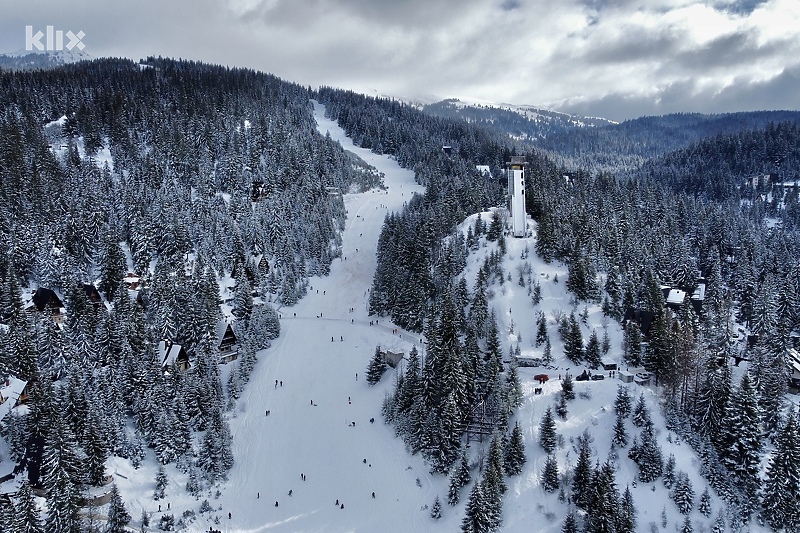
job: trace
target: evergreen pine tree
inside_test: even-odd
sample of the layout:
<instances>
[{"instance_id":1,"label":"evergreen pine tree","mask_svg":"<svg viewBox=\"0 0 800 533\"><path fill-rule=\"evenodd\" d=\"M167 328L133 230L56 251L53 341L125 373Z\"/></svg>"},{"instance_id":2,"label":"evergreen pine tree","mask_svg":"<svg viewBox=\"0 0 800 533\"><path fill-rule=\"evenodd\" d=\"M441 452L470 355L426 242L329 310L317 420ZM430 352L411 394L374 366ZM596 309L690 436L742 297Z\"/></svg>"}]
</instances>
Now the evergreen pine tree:
<instances>
[{"instance_id":1,"label":"evergreen pine tree","mask_svg":"<svg viewBox=\"0 0 800 533\"><path fill-rule=\"evenodd\" d=\"M590 368L595 369L599 368L601 364L601 352L599 340L596 332L594 329L590 335L590 336L585 349L585 356L587 364Z\"/></svg>"},{"instance_id":2,"label":"evergreen pine tree","mask_svg":"<svg viewBox=\"0 0 800 533\"><path fill-rule=\"evenodd\" d=\"M628 455L639 466L639 480L643 482L651 482L661 476L663 471L663 459L660 446L656 442L652 424L647 424L642 433L640 443L634 442L631 447Z\"/></svg>"},{"instance_id":3,"label":"evergreen pine tree","mask_svg":"<svg viewBox=\"0 0 800 533\"><path fill-rule=\"evenodd\" d=\"M488 533L494 530L493 523L490 515L491 511L488 506L485 499L480 481L476 481L471 491L466 505L465 514L461 524L461 531L464 533Z\"/></svg>"},{"instance_id":4,"label":"evergreen pine tree","mask_svg":"<svg viewBox=\"0 0 800 533\"><path fill-rule=\"evenodd\" d=\"M768 462L762 494L762 503L764 520L774 529L778 530L782 527L789 531L800 531L800 438L796 414L793 409L788 415L785 423L778 434L775 444L775 448Z\"/></svg>"},{"instance_id":5,"label":"evergreen pine tree","mask_svg":"<svg viewBox=\"0 0 800 533\"><path fill-rule=\"evenodd\" d=\"M164 499L165 495L165 490L168 485L168 478L163 464L159 463L158 469L156 474L154 496L154 500Z\"/></svg>"},{"instance_id":6,"label":"evergreen pine tree","mask_svg":"<svg viewBox=\"0 0 800 533\"><path fill-rule=\"evenodd\" d=\"M510 359L512 361L506 374L506 385L505 389L507 402L510 409L515 409L522 406L524 399L524 395L521 382L520 382L518 370L515 356Z\"/></svg>"},{"instance_id":7,"label":"evergreen pine tree","mask_svg":"<svg viewBox=\"0 0 800 533\"><path fill-rule=\"evenodd\" d=\"M492 213L489 227L486 233L486 238L490 241L494 241L498 240L503 232L503 226L499 211L495 209Z\"/></svg>"},{"instance_id":8,"label":"evergreen pine tree","mask_svg":"<svg viewBox=\"0 0 800 533\"><path fill-rule=\"evenodd\" d=\"M722 462L733 476L745 496L743 512L747 514L754 509L760 487L759 467L762 442L760 432L761 415L756 391L749 377L749 373L745 373L739 387L729 399L723 422L721 447L718 451Z\"/></svg>"},{"instance_id":9,"label":"evergreen pine tree","mask_svg":"<svg viewBox=\"0 0 800 533\"><path fill-rule=\"evenodd\" d=\"M549 454L547 458L541 474L541 481L543 488L546 492L555 492L559 487L559 475L557 462L555 457L553 454Z\"/></svg>"},{"instance_id":10,"label":"evergreen pine tree","mask_svg":"<svg viewBox=\"0 0 800 533\"><path fill-rule=\"evenodd\" d=\"M690 480L687 474L681 471L677 473L674 485L670 495L677 507L680 513L685 514L685 515L690 513L694 505L694 498L695 494Z\"/></svg>"},{"instance_id":11,"label":"evergreen pine tree","mask_svg":"<svg viewBox=\"0 0 800 533\"><path fill-rule=\"evenodd\" d=\"M574 313L571 313L568 320L568 327L566 331L566 337L564 343L564 347L565 355L573 364L577 365L581 364L584 358L584 352L582 332L581 333L580 325L577 320Z\"/></svg>"},{"instance_id":12,"label":"evergreen pine tree","mask_svg":"<svg viewBox=\"0 0 800 533\"><path fill-rule=\"evenodd\" d=\"M585 526L585 531L594 533L609 532L615 531L615 525L619 522L620 498L615 483L613 467L607 461L602 466L598 465L594 470L592 475L590 495Z\"/></svg>"},{"instance_id":13,"label":"evergreen pine tree","mask_svg":"<svg viewBox=\"0 0 800 533\"><path fill-rule=\"evenodd\" d=\"M520 474L522 467L526 460L525 454L524 441L521 428L518 421L512 430L505 449L504 466L506 474L511 476Z\"/></svg>"},{"instance_id":14,"label":"evergreen pine tree","mask_svg":"<svg viewBox=\"0 0 800 533\"><path fill-rule=\"evenodd\" d=\"M672 489L676 479L676 474L675 470L676 462L674 454L670 454L668 457L664 467L663 480L664 486L668 489Z\"/></svg>"},{"instance_id":15,"label":"evergreen pine tree","mask_svg":"<svg viewBox=\"0 0 800 533\"><path fill-rule=\"evenodd\" d=\"M592 472L591 459L590 436L587 429L578 439L578 458L573 471L572 488L572 502L579 508L586 510L589 504L590 498L590 488Z\"/></svg>"},{"instance_id":16,"label":"evergreen pine tree","mask_svg":"<svg viewBox=\"0 0 800 533\"><path fill-rule=\"evenodd\" d=\"M636 427L644 427L650 423L650 416L643 393L641 393L639 398L633 410L633 422Z\"/></svg>"},{"instance_id":17,"label":"evergreen pine tree","mask_svg":"<svg viewBox=\"0 0 800 533\"><path fill-rule=\"evenodd\" d=\"M460 500L460 489L461 487L457 473L458 468L454 468L451 472L449 479L448 490L448 505L454 506L458 504Z\"/></svg>"},{"instance_id":18,"label":"evergreen pine tree","mask_svg":"<svg viewBox=\"0 0 800 533\"><path fill-rule=\"evenodd\" d=\"M698 505L698 510L702 515L706 517L710 517L712 512L711 500L711 496L709 492L708 487L706 487L701 495Z\"/></svg>"},{"instance_id":19,"label":"evergreen pine tree","mask_svg":"<svg viewBox=\"0 0 800 533\"><path fill-rule=\"evenodd\" d=\"M374 385L379 382L383 374L387 367L387 365L384 360L379 346L377 346L368 366L366 377L367 382L371 385Z\"/></svg>"},{"instance_id":20,"label":"evergreen pine tree","mask_svg":"<svg viewBox=\"0 0 800 533\"><path fill-rule=\"evenodd\" d=\"M11 531L22 533L45 533L46 529L40 518L40 511L34 497L30 484L26 481L22 481L21 485L17 493L17 499L14 506L15 516L12 522L14 529Z\"/></svg>"},{"instance_id":21,"label":"evergreen pine tree","mask_svg":"<svg viewBox=\"0 0 800 533\"><path fill-rule=\"evenodd\" d=\"M551 364L553 360L552 355L552 348L550 340L549 335L545 339L544 345L543 356L542 361L545 366L547 366Z\"/></svg>"},{"instance_id":22,"label":"evergreen pine tree","mask_svg":"<svg viewBox=\"0 0 800 533\"><path fill-rule=\"evenodd\" d=\"M561 533L579 533L578 521L574 509L570 508L565 518L561 529Z\"/></svg>"},{"instance_id":23,"label":"evergreen pine tree","mask_svg":"<svg viewBox=\"0 0 800 533\"><path fill-rule=\"evenodd\" d=\"M634 533L636 530L636 509L633 500L632 494L629 487L627 485L620 502L620 506L616 528L616 533Z\"/></svg>"},{"instance_id":24,"label":"evergreen pine tree","mask_svg":"<svg viewBox=\"0 0 800 533\"><path fill-rule=\"evenodd\" d=\"M615 412L625 418L629 416L631 412L632 402L628 388L620 384L618 387L614 405Z\"/></svg>"},{"instance_id":25,"label":"evergreen pine tree","mask_svg":"<svg viewBox=\"0 0 800 533\"><path fill-rule=\"evenodd\" d=\"M124 504L117 488L116 483L112 486L109 506L106 533L125 533L126 527L131 522L131 517L125 508Z\"/></svg>"},{"instance_id":26,"label":"evergreen pine tree","mask_svg":"<svg viewBox=\"0 0 800 533\"><path fill-rule=\"evenodd\" d=\"M566 401L575 400L574 383L571 373L567 372L564 377L561 383L562 391L563 396Z\"/></svg>"},{"instance_id":27,"label":"evergreen pine tree","mask_svg":"<svg viewBox=\"0 0 800 533\"><path fill-rule=\"evenodd\" d=\"M487 509L487 513L491 527L491 531L497 530L501 526L502 497L507 489L504 479L505 472L503 462L501 438L495 433L490 444L489 452L484 469L484 475L481 481L484 500Z\"/></svg>"},{"instance_id":28,"label":"evergreen pine tree","mask_svg":"<svg viewBox=\"0 0 800 533\"><path fill-rule=\"evenodd\" d=\"M542 345L548 337L547 322L544 312L539 311L537 321L537 331L535 339L535 346L538 347Z\"/></svg>"},{"instance_id":29,"label":"evergreen pine tree","mask_svg":"<svg viewBox=\"0 0 800 533\"><path fill-rule=\"evenodd\" d=\"M680 533L693 533L694 529L691 521L691 517L687 514L684 519L684 520L680 529Z\"/></svg>"},{"instance_id":30,"label":"evergreen pine tree","mask_svg":"<svg viewBox=\"0 0 800 533\"><path fill-rule=\"evenodd\" d=\"M540 422L539 429L539 442L543 449L549 454L553 453L557 445L557 436L555 422L551 408L548 407Z\"/></svg>"},{"instance_id":31,"label":"evergreen pine tree","mask_svg":"<svg viewBox=\"0 0 800 533\"><path fill-rule=\"evenodd\" d=\"M562 393L558 395L558 398L555 409L556 415L563 420L566 420L568 413L568 408L566 399L566 395L562 392Z\"/></svg>"},{"instance_id":32,"label":"evergreen pine tree","mask_svg":"<svg viewBox=\"0 0 800 533\"><path fill-rule=\"evenodd\" d=\"M431 510L431 518L438 521L441 517L441 504L438 494L433 503Z\"/></svg>"},{"instance_id":33,"label":"evergreen pine tree","mask_svg":"<svg viewBox=\"0 0 800 533\"><path fill-rule=\"evenodd\" d=\"M627 365L635 367L641 366L642 362L641 353L642 334L639 325L633 321L629 321L624 330L624 347L623 360Z\"/></svg>"},{"instance_id":34,"label":"evergreen pine tree","mask_svg":"<svg viewBox=\"0 0 800 533\"><path fill-rule=\"evenodd\" d=\"M614 434L612 440L615 445L619 447L625 447L628 442L628 437L627 432L625 426L625 419L618 410L616 417L614 428Z\"/></svg>"}]
</instances>

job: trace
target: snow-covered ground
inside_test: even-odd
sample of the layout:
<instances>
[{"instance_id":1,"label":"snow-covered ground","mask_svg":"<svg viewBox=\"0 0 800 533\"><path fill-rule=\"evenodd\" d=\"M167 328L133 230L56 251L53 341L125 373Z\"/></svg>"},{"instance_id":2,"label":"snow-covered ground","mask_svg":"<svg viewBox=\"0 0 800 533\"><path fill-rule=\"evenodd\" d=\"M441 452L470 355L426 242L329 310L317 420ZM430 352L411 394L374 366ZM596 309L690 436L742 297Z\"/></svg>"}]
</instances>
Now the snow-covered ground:
<instances>
[{"instance_id":1,"label":"snow-covered ground","mask_svg":"<svg viewBox=\"0 0 800 533\"><path fill-rule=\"evenodd\" d=\"M187 531L208 531L210 527L227 532L361 532L458 531L470 487L462 489L461 505L447 506L447 478L430 475L420 456L411 456L380 416L381 401L393 385L394 371L388 370L379 384L370 388L363 377L376 346L407 352L420 336L403 331L393 334L393 323L367 316L367 294L376 265L375 250L385 213L399 210L414 192L422 192L409 170L401 169L393 160L353 146L334 122L325 118L323 106L314 103L318 127L385 174L386 189L344 196L349 218L343 237L343 257L333 263L329 277L311 279L311 293L294 307L281 309L281 335L268 350L261 352L251 379L229 420L234 442L235 464L226 483L196 500L184 489L186 478L171 466L165 500L152 500L156 464L151 458L136 472L127 461L113 460L109 470L117 473L116 479L136 528L143 509L152 514L152 529L168 505L177 520L188 509L198 513L189 522ZM552 318L555 309L571 310L565 287L566 270L561 264L546 265L532 253L535 238L509 239L504 268L513 279L493 288L492 304L497 314L505 354L521 334L520 350L535 356L535 310L526 289L517 284L516 265L529 261L535 278L540 280L544 300L539 306L548 317L556 369L546 370L552 378L536 396L532 376L544 369L520 368L526 400L516 415L525 433L528 460L521 475L508 480L509 489L503 500L503 532L559 531L567 506L543 491L538 480L546 457L537 442L539 421L547 408L555 403L560 386L557 375L572 365L563 360L563 349ZM587 391L591 396L570 401L568 420L556 422L565 444L557 450L560 472L575 462L572 440L588 428L595 437L596 460L602 463L608 458L614 416L612 405L619 381L610 379L597 382L576 382L576 392ZM683 521L660 482L633 488L640 532L648 530L650 522L658 522L665 503L671 530ZM698 498L706 485L697 473L697 460L688 446L668 442L666 430L660 430L658 437L665 454L675 453L678 470L688 471ZM622 491L635 478L636 468L621 449L616 482ZM648 399L656 428L664 428L652 391L629 384L634 401L642 391ZM470 287L485 255L497 245L491 244L471 255L467 269ZM621 335L617 324L608 325L613 347L610 354L619 360ZM443 502L442 519L434 522L428 510L437 494ZM602 335L601 314L598 307L590 307L588 323ZM474 463L484 445L473 442L470 451ZM208 499L214 511L199 514L201 500ZM519 258L526 245L532 250L526 261ZM710 523L694 511L696 530L701 522ZM629 424L631 436L639 432ZM556 272L562 282L552 282ZM715 514L720 502L714 497Z\"/></svg>"}]
</instances>

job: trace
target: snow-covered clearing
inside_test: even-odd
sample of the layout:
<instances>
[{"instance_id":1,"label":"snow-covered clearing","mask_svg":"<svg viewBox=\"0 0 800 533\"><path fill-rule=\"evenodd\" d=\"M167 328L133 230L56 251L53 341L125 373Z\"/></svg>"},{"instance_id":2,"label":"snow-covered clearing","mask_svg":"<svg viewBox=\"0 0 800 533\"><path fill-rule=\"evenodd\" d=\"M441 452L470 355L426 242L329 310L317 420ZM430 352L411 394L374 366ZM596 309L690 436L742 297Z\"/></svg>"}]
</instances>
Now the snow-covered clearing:
<instances>
[{"instance_id":1,"label":"snow-covered clearing","mask_svg":"<svg viewBox=\"0 0 800 533\"><path fill-rule=\"evenodd\" d=\"M314 102L318 128L385 174L386 189L343 196L349 215L343 238L343 257L333 263L329 277L311 279L311 293L293 308L281 308L281 335L268 350L261 352L251 380L229 420L236 462L227 483L201 497L210 501L213 511L199 514L199 503L185 491L186 477L170 466L166 500L153 501L155 461L149 458L139 471L133 471L128 461L114 460L110 466L118 485L137 528L143 508L152 514L151 529L169 505L177 521L187 509L198 513L189 523L187 531L208 531L210 527L227 532L364 532L455 531L459 529L470 487L462 489L461 503L454 508L447 505L447 478L430 475L420 456L410 456L380 415L381 400L392 387L395 371L389 369L376 387L369 387L363 377L376 345L407 352L419 336L402 331L393 334L394 326L385 319L372 326L366 309L367 295L376 265L375 250L384 217L388 211L399 211L412 194L423 189L414 183L412 172L399 167L395 161L354 146L334 122L324 118L324 107ZM508 480L509 490L503 500L503 532L559 531L567 506L541 489L539 478L546 456L537 442L539 420L547 407L553 405L560 387L557 375L569 367L552 318L554 309L571 310L565 287L566 268L557 264L546 265L532 253L526 260L519 259L522 250L536 241L532 238L510 239L503 267L513 275L501 288L496 284L490 303L497 312L505 354L521 333L520 351L535 355L535 310L525 289L517 284L516 266L528 261L541 284L544 300L539 307L547 314L557 369L520 368L526 399L516 416L524 430L528 460L521 475ZM576 392L590 391L591 397L570 401L567 421L557 420L557 432L564 436L564 446L556 450L561 473L577 459L571 441L587 428L593 433L598 462L607 460L614 417L612 405L619 381L610 379L597 382L576 382ZM658 522L665 502L671 529L683 521L660 482L633 488L640 531L647 530L650 522ZM697 474L696 459L689 447L667 442L667 432L662 429L658 437L665 454L675 453L678 470L688 471L698 497L706 485ZM617 480L621 490L634 479L636 468L621 449ZM485 255L497 245L491 244L471 255L466 272L470 286ZM634 401L642 389L649 401L656 427L664 428L652 391L629 384ZM617 324L608 325L613 347L610 354L619 360L621 336ZM545 371L552 376L540 395L534 395L533 375ZM436 523L427 511L437 494L443 502L442 519ZM590 307L588 323L602 335L601 314L598 307ZM471 443L472 463L479 459L483 445ZM695 511L692 518L709 523ZM639 432L629 423L631 437ZM555 272L563 282L552 282ZM720 502L714 497L715 513Z\"/></svg>"}]
</instances>

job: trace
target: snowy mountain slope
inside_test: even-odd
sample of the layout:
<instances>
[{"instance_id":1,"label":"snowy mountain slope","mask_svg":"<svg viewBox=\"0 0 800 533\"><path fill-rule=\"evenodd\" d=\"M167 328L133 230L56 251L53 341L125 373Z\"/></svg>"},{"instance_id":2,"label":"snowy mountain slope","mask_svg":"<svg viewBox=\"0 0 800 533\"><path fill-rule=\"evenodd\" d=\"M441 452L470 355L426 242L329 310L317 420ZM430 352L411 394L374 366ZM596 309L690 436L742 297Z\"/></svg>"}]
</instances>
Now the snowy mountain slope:
<instances>
[{"instance_id":1,"label":"snowy mountain slope","mask_svg":"<svg viewBox=\"0 0 800 533\"><path fill-rule=\"evenodd\" d=\"M407 352L419 336L402 331L393 334L394 325L366 314L367 293L376 266L375 248L385 214L402 206L419 188L410 171L399 168L394 161L353 146L334 122L324 118L322 105L314 104L318 127L385 174L385 189L344 196L349 218L343 237L343 257L333 264L329 277L311 279L311 293L292 308L281 308L281 335L268 350L262 351L252 377L230 418L235 462L227 483L195 500L185 490L186 477L173 466L167 467L170 480L165 501L152 501L156 465L152 457L136 472L126 461L114 460L109 469L123 475L116 479L136 526L143 509L151 514L151 531L167 509L178 519L185 514L186 531L208 531L210 527L226 532L457 531L470 487L463 488L461 502L456 508L444 505L439 523L430 518L428 509L437 495L446 502L447 478L430 475L420 456L411 456L380 417L381 400L391 388L395 372L390 369L376 387L369 387L362 376L376 345ZM528 460L521 475L508 480L509 489L503 500L503 532L559 531L568 506L542 489L539 479L546 455L537 442L540 417L554 402L561 387L557 376L568 368L552 317L556 310L570 311L570 297L565 290L566 268L558 264L545 264L532 253L524 260L520 258L526 245L532 250L536 238L507 240L508 251L502 266L513 278L493 287L490 303L497 313L504 353L519 342L522 355L539 355L531 343L535 336L535 310L526 289L517 285L515 268L527 260L542 286L543 300L539 307L547 314L555 361L554 369L520 368L526 399L514 418L523 426ZM576 391L590 394L570 402L568 419L556 423L565 444L556 451L560 472L575 464L574 441L586 428L593 434L594 462L607 460L614 417L612 406L619 381L608 379L597 382L576 382ZM667 510L669 530L683 522L660 481L633 488L640 532L659 521L662 508ZM698 496L706 486L697 473L697 459L687 446L670 442L651 390L630 385L633 400L645 393L664 454L675 453L678 470L688 471ZM618 454L617 485L623 490L637 474L624 449ZM489 242L471 255L465 274L471 286L484 257L497 246ZM608 325L613 354L619 358L621 335L617 324ZM601 310L592 305L587 323L602 332ZM535 396L533 375L545 371L552 377ZM478 465L486 444L471 443L471 462ZM207 499L214 510L199 513L200 501ZM695 511L692 517L697 526L710 522ZM471 216L461 227L464 232L477 215ZM627 423L631 436L640 431Z\"/></svg>"},{"instance_id":2,"label":"snowy mountain slope","mask_svg":"<svg viewBox=\"0 0 800 533\"><path fill-rule=\"evenodd\" d=\"M615 122L602 118L578 116L539 108L528 105L519 105L470 102L452 98L422 106L422 111L430 115L448 118L459 118L468 122L482 125L506 134L515 139L536 141L557 133L561 133L575 129L599 127L616 124Z\"/></svg>"},{"instance_id":3,"label":"snowy mountain slope","mask_svg":"<svg viewBox=\"0 0 800 533\"><path fill-rule=\"evenodd\" d=\"M64 49L59 51L35 51L19 50L15 52L0 54L0 68L11 70L21 70L44 69L56 68L64 65L92 59L92 55L75 48L71 50Z\"/></svg>"}]
</instances>

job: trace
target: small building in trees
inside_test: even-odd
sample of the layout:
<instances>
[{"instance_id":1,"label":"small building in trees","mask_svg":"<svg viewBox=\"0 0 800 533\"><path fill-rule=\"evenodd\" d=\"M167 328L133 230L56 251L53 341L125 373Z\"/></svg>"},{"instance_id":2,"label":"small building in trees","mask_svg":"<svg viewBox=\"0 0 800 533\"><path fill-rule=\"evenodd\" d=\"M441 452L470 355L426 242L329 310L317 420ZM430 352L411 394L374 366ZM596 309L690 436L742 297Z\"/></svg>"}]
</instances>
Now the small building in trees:
<instances>
[{"instance_id":1,"label":"small building in trees","mask_svg":"<svg viewBox=\"0 0 800 533\"><path fill-rule=\"evenodd\" d=\"M403 359L404 357L404 352L396 352L389 350L380 351L384 362L392 368L396 368Z\"/></svg>"},{"instance_id":2,"label":"small building in trees","mask_svg":"<svg viewBox=\"0 0 800 533\"><path fill-rule=\"evenodd\" d=\"M26 397L27 388L28 382L17 378L13 376L8 376L0 385L0 421L2 421L5 417L18 403L22 403Z\"/></svg>"},{"instance_id":3,"label":"small building in trees","mask_svg":"<svg viewBox=\"0 0 800 533\"><path fill-rule=\"evenodd\" d=\"M618 363L612 358L608 356L601 358L601 365L604 371L616 371L618 368Z\"/></svg>"},{"instance_id":4,"label":"small building in trees","mask_svg":"<svg viewBox=\"0 0 800 533\"><path fill-rule=\"evenodd\" d=\"M61 324L64 322L65 314L64 304L57 294L53 290L39 287L33 294L30 306L25 309L30 313L45 313L51 316L56 324Z\"/></svg>"},{"instance_id":5,"label":"small building in trees","mask_svg":"<svg viewBox=\"0 0 800 533\"><path fill-rule=\"evenodd\" d=\"M698 277L692 287L678 287L662 286L661 288L665 301L666 307L676 312L679 312L685 300L687 294L690 294L689 298L693 309L696 314L700 315L705 297L706 283L706 278Z\"/></svg>"},{"instance_id":6,"label":"small building in trees","mask_svg":"<svg viewBox=\"0 0 800 533\"><path fill-rule=\"evenodd\" d=\"M189 368L189 358L184 348L180 344L175 344L172 340L164 339L158 343L158 355L162 368L167 369L175 365L179 370L184 371Z\"/></svg>"},{"instance_id":7,"label":"small building in trees","mask_svg":"<svg viewBox=\"0 0 800 533\"><path fill-rule=\"evenodd\" d=\"M789 379L789 388L796 394L800 389L800 350L793 348L789 348L787 351L787 360L789 367L790 374Z\"/></svg>"},{"instance_id":8,"label":"small building in trees","mask_svg":"<svg viewBox=\"0 0 800 533\"><path fill-rule=\"evenodd\" d=\"M216 341L219 352L219 363L224 364L236 360L238 356L238 340L230 324L224 320L220 320L217 325L216 330Z\"/></svg>"},{"instance_id":9,"label":"small building in trees","mask_svg":"<svg viewBox=\"0 0 800 533\"><path fill-rule=\"evenodd\" d=\"M134 273L128 272L123 280L128 290L132 291L136 291L140 289L142 282L141 278Z\"/></svg>"},{"instance_id":10,"label":"small building in trees","mask_svg":"<svg viewBox=\"0 0 800 533\"><path fill-rule=\"evenodd\" d=\"M632 383L634 380L634 374L631 372L622 370L618 370L617 375L620 381L624 383Z\"/></svg>"},{"instance_id":11,"label":"small building in trees","mask_svg":"<svg viewBox=\"0 0 800 533\"><path fill-rule=\"evenodd\" d=\"M82 287L85 294L90 303L96 308L100 307L102 304L102 298L97 288L94 284L84 283Z\"/></svg>"}]
</instances>

